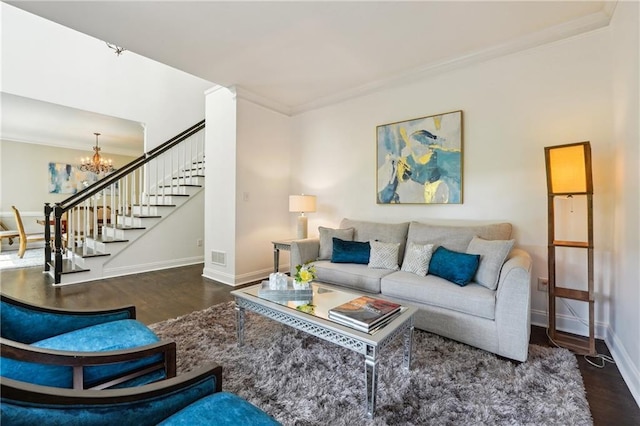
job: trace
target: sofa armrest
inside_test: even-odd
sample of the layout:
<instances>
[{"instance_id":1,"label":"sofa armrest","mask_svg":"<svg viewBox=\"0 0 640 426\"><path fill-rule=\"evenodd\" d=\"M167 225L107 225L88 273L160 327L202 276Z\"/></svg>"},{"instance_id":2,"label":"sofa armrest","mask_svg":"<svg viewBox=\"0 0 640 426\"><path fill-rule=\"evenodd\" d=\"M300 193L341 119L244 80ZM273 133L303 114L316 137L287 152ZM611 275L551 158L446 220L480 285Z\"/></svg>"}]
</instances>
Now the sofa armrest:
<instances>
[{"instance_id":1,"label":"sofa armrest","mask_svg":"<svg viewBox=\"0 0 640 426\"><path fill-rule=\"evenodd\" d=\"M521 249L513 249L502 268L496 295L496 312L495 316L498 334L499 354L521 361L526 361L527 357L530 334L530 322L531 258L527 252Z\"/></svg>"},{"instance_id":2,"label":"sofa armrest","mask_svg":"<svg viewBox=\"0 0 640 426\"><path fill-rule=\"evenodd\" d=\"M292 274L294 273L296 266L312 261L315 261L319 256L320 243L318 238L310 238L308 239L295 240L291 242L290 263L290 270Z\"/></svg>"}]
</instances>

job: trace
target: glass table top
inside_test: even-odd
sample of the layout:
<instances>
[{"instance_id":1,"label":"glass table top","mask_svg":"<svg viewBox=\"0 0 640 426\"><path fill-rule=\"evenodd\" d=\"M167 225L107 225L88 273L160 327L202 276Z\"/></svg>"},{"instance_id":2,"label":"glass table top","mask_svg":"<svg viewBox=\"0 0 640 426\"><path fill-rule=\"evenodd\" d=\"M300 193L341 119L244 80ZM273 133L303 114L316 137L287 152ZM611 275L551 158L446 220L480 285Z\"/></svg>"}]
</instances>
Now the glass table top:
<instances>
[{"instance_id":1,"label":"glass table top","mask_svg":"<svg viewBox=\"0 0 640 426\"><path fill-rule=\"evenodd\" d=\"M310 290L293 290L290 282L288 290L269 290L269 285L268 281L264 281L263 283L242 289L237 291L243 293L262 299L320 318L334 322L329 317L329 310L354 299L362 295L362 293L354 293L336 288L322 283L312 282ZM368 334L373 334L378 329L373 329ZM403 306L400 312L404 312L407 308ZM371 295L373 298L377 295Z\"/></svg>"}]
</instances>

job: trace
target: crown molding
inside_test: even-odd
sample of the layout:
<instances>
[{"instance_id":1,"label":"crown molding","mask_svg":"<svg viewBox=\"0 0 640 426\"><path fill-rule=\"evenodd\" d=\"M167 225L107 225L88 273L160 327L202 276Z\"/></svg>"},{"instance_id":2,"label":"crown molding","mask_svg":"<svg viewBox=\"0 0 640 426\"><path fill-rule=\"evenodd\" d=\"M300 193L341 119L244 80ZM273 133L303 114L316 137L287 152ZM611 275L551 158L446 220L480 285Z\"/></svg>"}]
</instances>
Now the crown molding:
<instances>
[{"instance_id":1,"label":"crown molding","mask_svg":"<svg viewBox=\"0 0 640 426\"><path fill-rule=\"evenodd\" d=\"M616 2L606 2L602 11L565 23L561 24L503 43L484 49L475 51L468 54L430 64L407 71L385 79L375 81L346 91L323 97L308 103L298 105L290 108L290 115L295 115L334 104L382 90L415 82L445 72L457 69L555 42L608 26L610 22Z\"/></svg>"},{"instance_id":2,"label":"crown molding","mask_svg":"<svg viewBox=\"0 0 640 426\"><path fill-rule=\"evenodd\" d=\"M236 86L232 86L234 87L237 98L246 100L258 105L287 116L293 115L292 108L286 105L276 101L269 99L265 97L252 92L240 86Z\"/></svg>"},{"instance_id":3,"label":"crown molding","mask_svg":"<svg viewBox=\"0 0 640 426\"><path fill-rule=\"evenodd\" d=\"M86 152L86 156L90 156L93 155L93 145L83 144L82 145L48 140L29 140L3 135L0 140L3 141L26 144L40 145L52 148L62 148ZM137 151L131 150L116 149L112 150L111 149L107 152L103 152L102 154L107 157L110 155L119 155L128 156L136 158L142 155L142 153Z\"/></svg>"}]
</instances>

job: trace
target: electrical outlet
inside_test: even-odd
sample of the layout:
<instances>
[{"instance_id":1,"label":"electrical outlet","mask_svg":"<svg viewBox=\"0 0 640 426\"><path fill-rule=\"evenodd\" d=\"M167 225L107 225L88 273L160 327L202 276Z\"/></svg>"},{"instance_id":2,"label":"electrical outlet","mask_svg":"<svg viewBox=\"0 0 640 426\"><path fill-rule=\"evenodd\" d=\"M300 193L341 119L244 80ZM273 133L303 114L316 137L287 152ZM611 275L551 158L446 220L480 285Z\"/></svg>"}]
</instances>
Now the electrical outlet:
<instances>
[{"instance_id":1,"label":"electrical outlet","mask_svg":"<svg viewBox=\"0 0 640 426\"><path fill-rule=\"evenodd\" d=\"M548 292L548 279L546 278L539 277L538 280L538 291L544 292Z\"/></svg>"},{"instance_id":2,"label":"electrical outlet","mask_svg":"<svg viewBox=\"0 0 640 426\"><path fill-rule=\"evenodd\" d=\"M203 240L201 239L197 239L196 243L197 247L202 247L203 243Z\"/></svg>"}]
</instances>

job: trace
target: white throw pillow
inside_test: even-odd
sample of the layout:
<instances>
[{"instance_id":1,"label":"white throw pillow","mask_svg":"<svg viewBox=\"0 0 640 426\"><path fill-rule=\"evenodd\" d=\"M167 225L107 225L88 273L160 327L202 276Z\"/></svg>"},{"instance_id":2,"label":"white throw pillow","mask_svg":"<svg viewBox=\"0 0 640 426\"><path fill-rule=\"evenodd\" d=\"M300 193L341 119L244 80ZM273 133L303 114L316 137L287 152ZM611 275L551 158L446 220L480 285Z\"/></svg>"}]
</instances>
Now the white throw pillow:
<instances>
[{"instance_id":1,"label":"white throw pillow","mask_svg":"<svg viewBox=\"0 0 640 426\"><path fill-rule=\"evenodd\" d=\"M386 243L373 240L369 242L371 247L368 267L372 268L398 270L399 268L398 263L399 243Z\"/></svg>"},{"instance_id":2,"label":"white throw pillow","mask_svg":"<svg viewBox=\"0 0 640 426\"><path fill-rule=\"evenodd\" d=\"M417 244L413 242L408 242L405 252L405 256L402 265L402 271L410 272L420 276L426 276L428 271L429 264L433 253L434 244Z\"/></svg>"},{"instance_id":3,"label":"white throw pillow","mask_svg":"<svg viewBox=\"0 0 640 426\"><path fill-rule=\"evenodd\" d=\"M479 265L474 278L475 282L483 286L492 290L496 290L501 269L504 262L513 247L515 240L486 240L476 236L471 241L466 251L469 254L480 254L480 260Z\"/></svg>"},{"instance_id":4,"label":"white throw pillow","mask_svg":"<svg viewBox=\"0 0 640 426\"><path fill-rule=\"evenodd\" d=\"M319 256L317 260L329 260L332 258L333 246L333 238L335 237L345 241L353 241L354 228L336 229L328 228L320 226L318 227L319 233Z\"/></svg>"}]
</instances>

